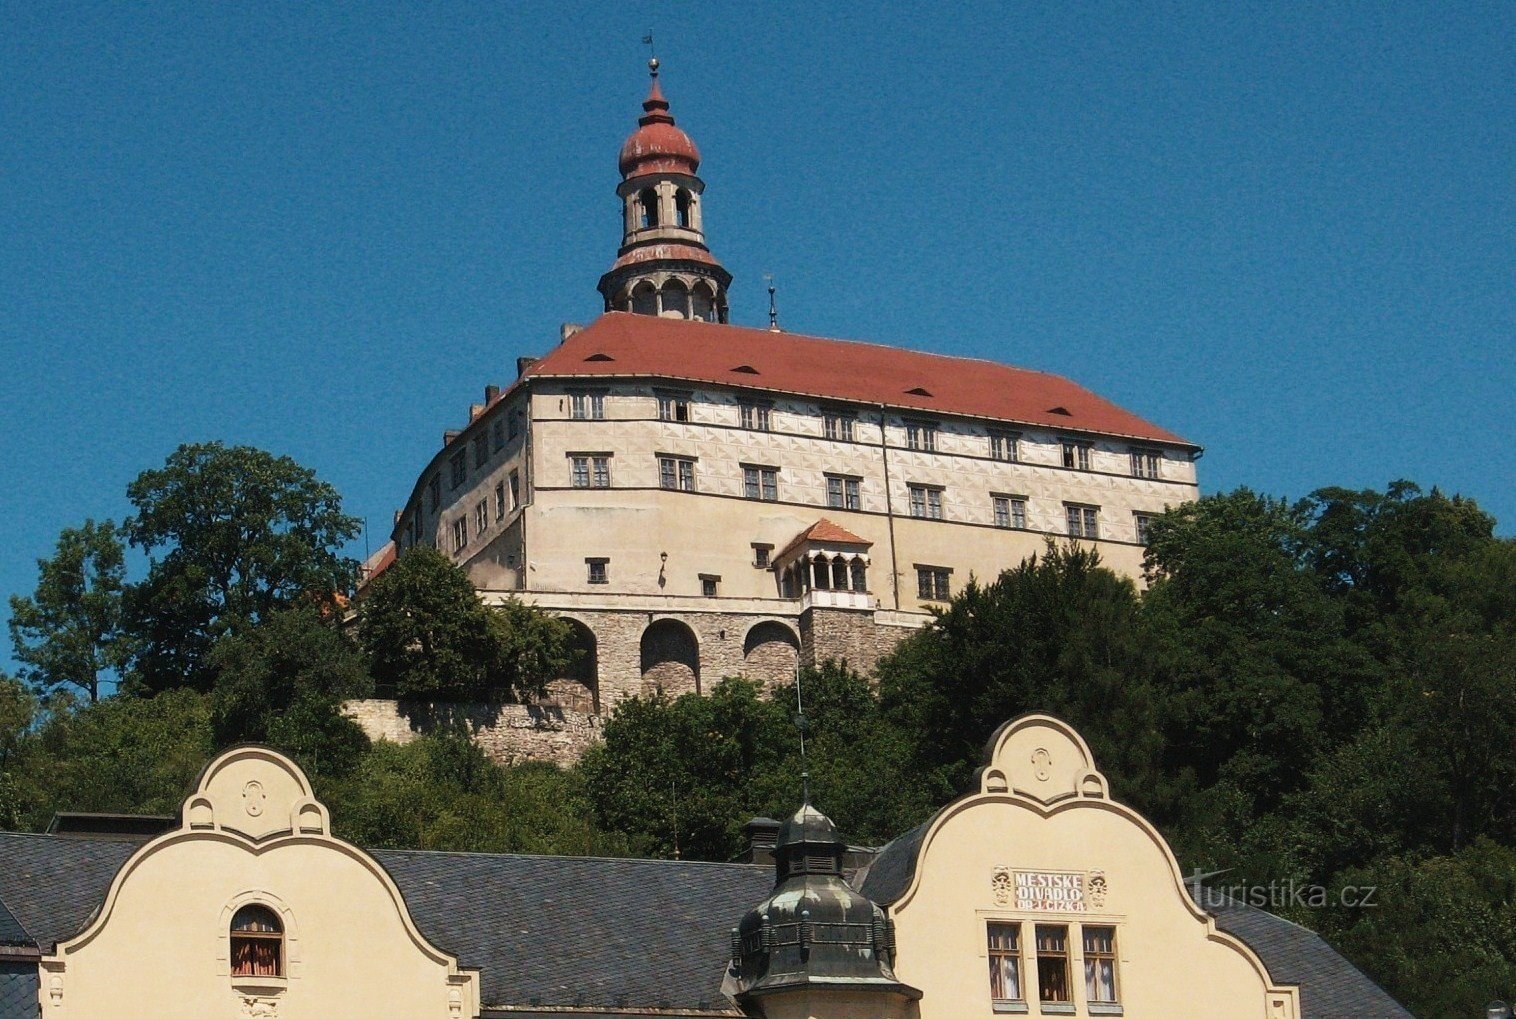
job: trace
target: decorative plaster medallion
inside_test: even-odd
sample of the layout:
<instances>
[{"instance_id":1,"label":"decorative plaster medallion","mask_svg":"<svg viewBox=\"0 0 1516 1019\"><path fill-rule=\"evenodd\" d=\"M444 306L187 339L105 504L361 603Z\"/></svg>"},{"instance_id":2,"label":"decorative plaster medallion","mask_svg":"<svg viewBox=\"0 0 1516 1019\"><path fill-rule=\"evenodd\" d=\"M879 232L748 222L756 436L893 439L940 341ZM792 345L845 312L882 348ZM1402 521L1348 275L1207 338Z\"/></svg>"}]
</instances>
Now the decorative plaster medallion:
<instances>
[{"instance_id":1,"label":"decorative plaster medallion","mask_svg":"<svg viewBox=\"0 0 1516 1019\"><path fill-rule=\"evenodd\" d=\"M1051 777L1052 759L1048 749L1039 747L1031 755L1034 777L1040 782L1048 782Z\"/></svg>"},{"instance_id":2,"label":"decorative plaster medallion","mask_svg":"<svg viewBox=\"0 0 1516 1019\"><path fill-rule=\"evenodd\" d=\"M261 782L254 780L249 780L244 786L242 791L246 812L253 817L259 817L263 812L266 795Z\"/></svg>"},{"instance_id":3,"label":"decorative plaster medallion","mask_svg":"<svg viewBox=\"0 0 1516 1019\"><path fill-rule=\"evenodd\" d=\"M278 999L274 998L250 996L241 996L241 1015L247 1019L277 1019L278 1013Z\"/></svg>"},{"instance_id":4,"label":"decorative plaster medallion","mask_svg":"<svg viewBox=\"0 0 1516 1019\"><path fill-rule=\"evenodd\" d=\"M1086 894L1091 908L1100 909L1104 907L1108 890L1108 884L1107 879L1103 871L1096 870L1089 872L1086 885Z\"/></svg>"},{"instance_id":5,"label":"decorative plaster medallion","mask_svg":"<svg viewBox=\"0 0 1516 1019\"><path fill-rule=\"evenodd\" d=\"M1002 866L994 868L992 874L992 889L995 902L999 905L1008 905L1012 902L1013 890L1013 881L1011 869Z\"/></svg>"}]
</instances>

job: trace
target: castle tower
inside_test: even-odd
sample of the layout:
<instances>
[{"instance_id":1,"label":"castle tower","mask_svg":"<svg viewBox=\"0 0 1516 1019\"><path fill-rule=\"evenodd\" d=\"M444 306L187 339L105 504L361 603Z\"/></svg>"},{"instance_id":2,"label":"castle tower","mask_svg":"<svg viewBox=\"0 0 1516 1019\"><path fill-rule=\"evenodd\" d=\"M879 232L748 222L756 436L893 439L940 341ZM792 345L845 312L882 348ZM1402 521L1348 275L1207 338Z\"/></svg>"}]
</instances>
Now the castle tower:
<instances>
[{"instance_id":1,"label":"castle tower","mask_svg":"<svg viewBox=\"0 0 1516 1019\"><path fill-rule=\"evenodd\" d=\"M597 284L607 310L726 323L728 319L727 288L732 278L711 254L705 242L702 220L703 181L696 175L700 160L698 149L685 132L677 127L659 83L657 58L648 61L652 80L638 128L630 135L620 150L619 167L623 179L617 190L624 209L624 232L617 260Z\"/></svg>"}]
</instances>

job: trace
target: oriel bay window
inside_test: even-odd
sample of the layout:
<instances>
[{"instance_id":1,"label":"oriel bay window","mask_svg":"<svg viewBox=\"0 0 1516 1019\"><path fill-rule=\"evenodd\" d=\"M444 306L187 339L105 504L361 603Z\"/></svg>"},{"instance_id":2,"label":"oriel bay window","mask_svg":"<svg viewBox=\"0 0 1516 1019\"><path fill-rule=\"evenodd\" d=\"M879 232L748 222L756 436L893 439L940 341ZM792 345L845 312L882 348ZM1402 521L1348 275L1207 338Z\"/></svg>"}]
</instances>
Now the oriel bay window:
<instances>
[{"instance_id":1,"label":"oriel bay window","mask_svg":"<svg viewBox=\"0 0 1516 1019\"><path fill-rule=\"evenodd\" d=\"M1068 941L1068 929L1066 925L1040 925L1035 926L1036 938L1036 957L1039 999L1044 1004L1071 1004Z\"/></svg>"},{"instance_id":2,"label":"oriel bay window","mask_svg":"<svg viewBox=\"0 0 1516 1019\"><path fill-rule=\"evenodd\" d=\"M1115 928L1111 926L1084 926L1082 930L1086 994L1086 1001L1091 1005L1116 1005L1119 1000L1118 993L1115 940Z\"/></svg>"},{"instance_id":3,"label":"oriel bay window","mask_svg":"<svg viewBox=\"0 0 1516 1019\"><path fill-rule=\"evenodd\" d=\"M1008 1007L1024 1003L1021 975L1020 924L1012 922L989 922L987 941L991 999L996 1011L1021 1011Z\"/></svg>"},{"instance_id":4,"label":"oriel bay window","mask_svg":"<svg viewBox=\"0 0 1516 1019\"><path fill-rule=\"evenodd\" d=\"M241 908L233 916L230 927L231 975L235 977L282 977L284 973L283 926L276 914L268 908L260 905L249 905Z\"/></svg>"}]
</instances>

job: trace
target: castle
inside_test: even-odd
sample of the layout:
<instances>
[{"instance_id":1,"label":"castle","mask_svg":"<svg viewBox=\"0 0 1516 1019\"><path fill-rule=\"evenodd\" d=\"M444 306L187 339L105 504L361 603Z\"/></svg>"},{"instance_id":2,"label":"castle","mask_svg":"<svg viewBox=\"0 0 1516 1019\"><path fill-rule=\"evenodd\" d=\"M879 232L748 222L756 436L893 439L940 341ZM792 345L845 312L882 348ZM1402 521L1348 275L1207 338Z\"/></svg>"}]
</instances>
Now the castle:
<instances>
[{"instance_id":1,"label":"castle","mask_svg":"<svg viewBox=\"0 0 1516 1019\"><path fill-rule=\"evenodd\" d=\"M791 333L728 324L728 274L707 246L699 151L674 120L654 63L642 117L619 153L622 246L599 284L605 314L584 328L565 326L559 344L539 358L519 358L516 381L503 389L493 385L417 476L387 545L369 566L373 576L408 547L427 543L452 555L488 602L516 596L569 620L579 656L572 673L551 684L552 698L560 708L590 716L608 711L621 699L659 689L674 696L739 673L769 684L791 677L796 666L836 658L864 671L974 576L989 580L1041 549L1050 536L1095 547L1108 567L1138 577L1146 522L1165 508L1195 498L1198 446L1058 376L989 362Z\"/></svg>"}]
</instances>

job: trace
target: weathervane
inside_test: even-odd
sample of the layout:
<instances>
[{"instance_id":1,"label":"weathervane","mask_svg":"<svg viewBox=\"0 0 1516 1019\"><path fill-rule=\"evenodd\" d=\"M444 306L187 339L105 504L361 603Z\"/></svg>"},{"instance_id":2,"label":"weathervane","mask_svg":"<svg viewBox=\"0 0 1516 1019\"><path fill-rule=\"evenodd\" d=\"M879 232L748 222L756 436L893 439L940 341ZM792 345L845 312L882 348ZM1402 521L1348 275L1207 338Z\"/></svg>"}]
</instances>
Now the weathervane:
<instances>
[{"instance_id":1,"label":"weathervane","mask_svg":"<svg viewBox=\"0 0 1516 1019\"><path fill-rule=\"evenodd\" d=\"M776 288L773 282L773 273L765 273L764 278L767 283L767 289L769 297L769 331L779 332L776 300Z\"/></svg>"},{"instance_id":2,"label":"weathervane","mask_svg":"<svg viewBox=\"0 0 1516 1019\"><path fill-rule=\"evenodd\" d=\"M656 78L657 77L660 64L656 56L656 52L652 30L650 28L648 32L642 39L643 44L649 46L650 56L648 64L651 75Z\"/></svg>"}]
</instances>

